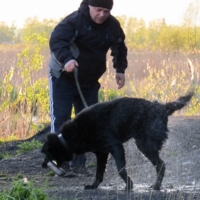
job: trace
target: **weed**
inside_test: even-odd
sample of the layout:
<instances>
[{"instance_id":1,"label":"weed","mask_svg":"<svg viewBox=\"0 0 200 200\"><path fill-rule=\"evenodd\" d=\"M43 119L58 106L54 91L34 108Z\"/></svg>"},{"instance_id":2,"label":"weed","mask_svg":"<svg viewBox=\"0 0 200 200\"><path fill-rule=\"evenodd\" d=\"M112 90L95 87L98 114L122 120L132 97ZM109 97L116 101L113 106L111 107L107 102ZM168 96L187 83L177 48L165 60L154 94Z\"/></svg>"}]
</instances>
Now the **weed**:
<instances>
[{"instance_id":1,"label":"weed","mask_svg":"<svg viewBox=\"0 0 200 200\"><path fill-rule=\"evenodd\" d=\"M49 199L47 194L45 193L46 183L41 187L36 186L33 181L28 181L25 177L24 179L15 181L12 184L12 186L10 190L3 189L3 190L0 194L0 200L47 200Z\"/></svg>"},{"instance_id":2,"label":"weed","mask_svg":"<svg viewBox=\"0 0 200 200\"><path fill-rule=\"evenodd\" d=\"M92 168L97 166L96 165L95 163L90 163L89 164L88 163L86 167L88 168Z\"/></svg>"},{"instance_id":3,"label":"weed","mask_svg":"<svg viewBox=\"0 0 200 200\"><path fill-rule=\"evenodd\" d=\"M0 159L7 159L15 156L15 154L12 154L8 152L2 152L4 153L0 153Z\"/></svg>"},{"instance_id":4,"label":"weed","mask_svg":"<svg viewBox=\"0 0 200 200\"><path fill-rule=\"evenodd\" d=\"M25 141L26 142L20 142L22 143L18 144L19 150L17 150L17 154L23 153L24 152L31 151L35 149L37 149L41 147L42 147L42 143L34 139L29 142Z\"/></svg>"},{"instance_id":5,"label":"weed","mask_svg":"<svg viewBox=\"0 0 200 200\"><path fill-rule=\"evenodd\" d=\"M115 70L112 66L112 58L108 56L107 63L107 71L101 79L99 80L102 86L99 92L99 102L109 101L115 98L129 96L129 97L144 98L148 100L157 100L164 103L175 99L184 94L191 89L195 90L195 95L188 106L175 114L191 116L200 114L200 92L199 71L200 67L199 52L192 54L189 52L164 52L162 51L152 52L144 50L138 52L130 51L127 58L129 65L125 72L126 82L125 87L119 90L116 89ZM14 48L19 49L18 60L12 62L15 63L8 68L3 68L1 73L3 76L0 82L0 140L8 141L13 137L13 140L29 138L43 128L42 124L49 123L49 107L48 80L46 71L47 65L47 60L50 55L46 53L46 46L47 38L34 34L28 38L26 45L20 47L16 45ZM9 59L5 59L4 63L7 66L6 62L10 62ZM71 119L75 116L73 108ZM2 58L8 58L4 55Z\"/></svg>"},{"instance_id":6,"label":"weed","mask_svg":"<svg viewBox=\"0 0 200 200\"><path fill-rule=\"evenodd\" d=\"M18 173L15 177L14 180L17 180L15 181L20 180L24 178L25 178L23 174L22 173Z\"/></svg>"},{"instance_id":7,"label":"weed","mask_svg":"<svg viewBox=\"0 0 200 200\"><path fill-rule=\"evenodd\" d=\"M0 173L0 180L8 180L11 179L7 176L9 175L3 174Z\"/></svg>"},{"instance_id":8,"label":"weed","mask_svg":"<svg viewBox=\"0 0 200 200\"><path fill-rule=\"evenodd\" d=\"M55 173L53 171L49 171L47 174L48 177L55 176Z\"/></svg>"}]
</instances>

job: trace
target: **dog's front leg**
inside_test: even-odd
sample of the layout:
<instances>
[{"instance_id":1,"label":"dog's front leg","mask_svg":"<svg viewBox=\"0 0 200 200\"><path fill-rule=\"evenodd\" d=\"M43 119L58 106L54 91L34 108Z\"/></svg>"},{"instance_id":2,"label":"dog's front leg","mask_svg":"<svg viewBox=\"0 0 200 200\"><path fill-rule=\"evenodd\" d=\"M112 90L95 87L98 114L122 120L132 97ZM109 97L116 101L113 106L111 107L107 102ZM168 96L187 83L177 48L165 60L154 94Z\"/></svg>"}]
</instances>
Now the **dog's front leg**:
<instances>
[{"instance_id":1,"label":"dog's front leg","mask_svg":"<svg viewBox=\"0 0 200 200\"><path fill-rule=\"evenodd\" d=\"M119 174L126 184L126 186L125 190L130 191L131 191L133 187L133 183L131 179L127 174L127 172L125 168L126 163L125 159L125 155L124 148L122 144L117 144L119 145L113 146L111 153L113 156L115 160Z\"/></svg>"},{"instance_id":2,"label":"dog's front leg","mask_svg":"<svg viewBox=\"0 0 200 200\"><path fill-rule=\"evenodd\" d=\"M102 182L104 173L105 171L107 161L108 157L108 153L102 153L96 152L95 154L97 159L97 163L96 176L94 181L92 185L87 185L83 188L86 190L91 189L96 189L101 182Z\"/></svg>"}]
</instances>

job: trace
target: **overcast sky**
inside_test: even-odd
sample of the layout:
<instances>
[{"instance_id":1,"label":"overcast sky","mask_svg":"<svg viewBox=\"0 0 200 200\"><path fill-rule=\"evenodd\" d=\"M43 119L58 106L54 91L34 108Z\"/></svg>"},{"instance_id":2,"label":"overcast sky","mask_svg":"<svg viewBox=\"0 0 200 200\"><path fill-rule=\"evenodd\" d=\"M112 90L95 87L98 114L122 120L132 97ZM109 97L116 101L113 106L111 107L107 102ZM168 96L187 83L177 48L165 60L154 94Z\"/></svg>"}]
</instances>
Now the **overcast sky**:
<instances>
[{"instance_id":1,"label":"overcast sky","mask_svg":"<svg viewBox=\"0 0 200 200\"><path fill-rule=\"evenodd\" d=\"M65 16L78 8L81 0L27 0L1 0L0 13L0 21L6 22L9 26L14 21L16 26L23 27L26 18L37 16L40 21L45 18L49 19L52 18L57 20ZM114 6L112 12L113 16L120 15L125 15L134 17L139 18L143 18L147 23L152 20L165 18L166 24L175 24L179 25L183 20L183 16L190 3L194 3L194 0L136 0L114 0Z\"/></svg>"}]
</instances>

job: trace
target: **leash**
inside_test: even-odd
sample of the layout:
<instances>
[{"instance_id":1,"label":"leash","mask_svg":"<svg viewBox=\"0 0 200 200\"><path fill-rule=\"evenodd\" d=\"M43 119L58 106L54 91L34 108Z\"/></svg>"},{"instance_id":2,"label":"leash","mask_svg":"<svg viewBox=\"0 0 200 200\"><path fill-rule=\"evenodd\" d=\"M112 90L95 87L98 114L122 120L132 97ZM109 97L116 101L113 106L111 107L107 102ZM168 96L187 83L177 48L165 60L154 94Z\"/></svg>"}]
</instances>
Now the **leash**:
<instances>
[{"instance_id":1,"label":"leash","mask_svg":"<svg viewBox=\"0 0 200 200\"><path fill-rule=\"evenodd\" d=\"M74 69L74 73L76 85L80 96L82 100L83 104L85 107L86 109L88 106L82 93L78 79L78 69L76 66Z\"/></svg>"}]
</instances>

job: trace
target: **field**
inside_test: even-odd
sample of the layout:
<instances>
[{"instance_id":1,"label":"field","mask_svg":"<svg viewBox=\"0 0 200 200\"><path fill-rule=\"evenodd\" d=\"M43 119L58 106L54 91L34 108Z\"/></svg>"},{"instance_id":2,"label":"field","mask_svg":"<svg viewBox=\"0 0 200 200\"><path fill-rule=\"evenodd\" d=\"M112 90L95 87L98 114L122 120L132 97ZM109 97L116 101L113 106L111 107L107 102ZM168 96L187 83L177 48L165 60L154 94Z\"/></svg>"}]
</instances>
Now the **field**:
<instances>
[{"instance_id":1,"label":"field","mask_svg":"<svg viewBox=\"0 0 200 200\"><path fill-rule=\"evenodd\" d=\"M147 187L154 181L155 172L152 166L138 151L135 147L133 139L126 144L127 169L134 182L134 188L132 193L128 195L123 189L124 185L115 170L116 168L111 156L109 160L105 177L98 190L92 191L83 191L83 186L87 181L91 182L93 177L84 178L78 177L71 179L64 179L53 176L49 176L49 171L41 168L41 164L43 157L39 149L16 156L14 155L18 148L18 144L33 136L43 143L49 128L48 87L48 62L50 57L48 48L34 48L30 49L25 46L10 45L10 46L0 46L0 154L0 164L1 168L0 177L0 190L10 187L12 181L18 176L35 181L39 186L43 185L45 180L48 179L48 185L46 190L51 199L128 199L147 200L151 199L184 200L200 200L200 174L199 172L200 128L200 58L199 53L193 53L149 52L145 51L128 53L128 67L126 71L126 86L122 89L118 91L115 80L115 71L112 66L112 59L108 52L107 61L107 71L101 79L101 89L99 93L99 101L105 101L124 96L143 98L150 100L157 100L164 103L176 99L190 90L194 90L195 94L190 104L183 109L175 113L169 120L169 138L160 156L166 161L167 167L166 175L161 192L154 192ZM93 172L95 172L96 161L92 154L87 154L88 164ZM1 159L6 155L10 156L5 159Z\"/></svg>"},{"instance_id":2,"label":"field","mask_svg":"<svg viewBox=\"0 0 200 200\"><path fill-rule=\"evenodd\" d=\"M134 183L134 187L131 193L127 193L124 189L125 185L119 176L113 159L110 155L103 181L100 185L97 190L89 191L83 191L83 185L93 182L94 176L84 177L64 178L52 175L49 169L43 169L41 165L44 158L44 155L40 153L40 149L38 149L5 159L0 160L1 171L0 176L0 192L3 188L10 189L12 181L17 180L21 181L24 179L29 181L33 180L35 185L40 188L44 187L46 180L48 185L45 187L45 191L48 195L50 200L79 200L112 200L116 199L123 200L200 200L200 141L200 137L199 133L200 127L200 117L198 116L193 117L171 116L169 119L169 137L161 153L161 158L166 162L166 171L162 186L160 191L154 191L148 188L155 180L155 170L152 165L138 150L135 145L134 140L131 140L124 145L125 149L127 165L127 170ZM10 142L0 145L0 152L6 152L12 155L19 149L18 144L23 141L17 141L15 142ZM95 174L96 166L96 160L93 154L87 153L87 165L91 171ZM41 132L33 138L42 142L44 142L45 138L48 133L48 129L45 131Z\"/></svg>"},{"instance_id":3,"label":"field","mask_svg":"<svg viewBox=\"0 0 200 200\"><path fill-rule=\"evenodd\" d=\"M43 128L49 121L48 92L48 64L50 56L48 48L30 49L25 46L11 45L0 48L0 89L1 94L0 99L1 104L0 109L0 122L1 126L0 131L0 140L25 139L30 137ZM161 52L152 52L143 51L139 52L128 52L128 67L126 71L126 86L122 89L117 91L117 86L115 80L115 70L112 66L112 58L108 52L107 59L107 71L101 79L101 89L99 95L100 101L110 100L117 97L123 96L138 97L145 98L149 100L157 100L163 103L167 101L173 100L184 94L189 90L193 89L196 93L191 105L183 111L177 112L176 115L199 115L200 111L199 94L200 96L200 57L198 53L192 54Z\"/></svg>"}]
</instances>

